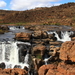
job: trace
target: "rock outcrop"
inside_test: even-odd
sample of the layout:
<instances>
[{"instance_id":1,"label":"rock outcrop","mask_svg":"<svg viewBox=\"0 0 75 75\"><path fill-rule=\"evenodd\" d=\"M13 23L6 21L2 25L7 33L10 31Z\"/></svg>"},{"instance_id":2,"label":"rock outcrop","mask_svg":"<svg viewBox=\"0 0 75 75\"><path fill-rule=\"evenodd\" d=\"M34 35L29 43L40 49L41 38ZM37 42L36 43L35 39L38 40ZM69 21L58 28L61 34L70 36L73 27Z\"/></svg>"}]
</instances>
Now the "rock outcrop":
<instances>
[{"instance_id":1,"label":"rock outcrop","mask_svg":"<svg viewBox=\"0 0 75 75\"><path fill-rule=\"evenodd\" d=\"M66 64L63 62L62 62L58 64L58 66L53 64L47 65L45 65L41 66L38 72L38 75L75 75L75 65L73 64L74 65Z\"/></svg>"},{"instance_id":2,"label":"rock outcrop","mask_svg":"<svg viewBox=\"0 0 75 75\"><path fill-rule=\"evenodd\" d=\"M71 60L69 61L75 62L75 41L68 41L64 43L63 43L60 50L60 59L66 61L67 60Z\"/></svg>"},{"instance_id":3,"label":"rock outcrop","mask_svg":"<svg viewBox=\"0 0 75 75\"><path fill-rule=\"evenodd\" d=\"M45 53L46 49L46 46L40 44L35 46L34 45L32 52L33 55L38 56L38 55L42 57Z\"/></svg>"},{"instance_id":4,"label":"rock outcrop","mask_svg":"<svg viewBox=\"0 0 75 75\"><path fill-rule=\"evenodd\" d=\"M54 75L50 73L48 74L46 74L50 71L48 70L52 70L56 69L57 66L53 64L48 64L50 65L44 65L39 68L38 75L47 75L45 74L50 75Z\"/></svg>"},{"instance_id":5,"label":"rock outcrop","mask_svg":"<svg viewBox=\"0 0 75 75\"><path fill-rule=\"evenodd\" d=\"M20 33L16 33L15 35L15 39L19 41L30 41L31 37L31 33L26 33L22 32Z\"/></svg>"},{"instance_id":6,"label":"rock outcrop","mask_svg":"<svg viewBox=\"0 0 75 75\"><path fill-rule=\"evenodd\" d=\"M8 26L2 25L0 27L0 34L5 34L3 33L8 32L9 29Z\"/></svg>"},{"instance_id":7,"label":"rock outcrop","mask_svg":"<svg viewBox=\"0 0 75 75\"><path fill-rule=\"evenodd\" d=\"M48 36L47 32L39 30L40 31L34 31L33 33L33 37L37 39L41 39L49 37Z\"/></svg>"}]
</instances>

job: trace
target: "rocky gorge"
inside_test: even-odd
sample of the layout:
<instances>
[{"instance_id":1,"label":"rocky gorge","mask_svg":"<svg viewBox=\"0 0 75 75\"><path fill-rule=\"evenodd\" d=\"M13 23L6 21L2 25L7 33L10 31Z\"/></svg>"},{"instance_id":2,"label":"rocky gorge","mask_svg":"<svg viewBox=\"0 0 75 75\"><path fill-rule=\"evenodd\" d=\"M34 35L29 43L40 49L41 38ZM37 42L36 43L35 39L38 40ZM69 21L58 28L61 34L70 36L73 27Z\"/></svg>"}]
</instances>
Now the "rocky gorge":
<instances>
[{"instance_id":1,"label":"rocky gorge","mask_svg":"<svg viewBox=\"0 0 75 75\"><path fill-rule=\"evenodd\" d=\"M2 33L0 33L0 40L0 72L1 75L75 75L75 29L71 27L67 26L63 26L49 25L28 25L23 26L1 26L3 31L4 28L4 34ZM18 49L17 51L15 50ZM6 36L8 37L5 37ZM10 63L11 62L13 63Z\"/></svg>"}]
</instances>

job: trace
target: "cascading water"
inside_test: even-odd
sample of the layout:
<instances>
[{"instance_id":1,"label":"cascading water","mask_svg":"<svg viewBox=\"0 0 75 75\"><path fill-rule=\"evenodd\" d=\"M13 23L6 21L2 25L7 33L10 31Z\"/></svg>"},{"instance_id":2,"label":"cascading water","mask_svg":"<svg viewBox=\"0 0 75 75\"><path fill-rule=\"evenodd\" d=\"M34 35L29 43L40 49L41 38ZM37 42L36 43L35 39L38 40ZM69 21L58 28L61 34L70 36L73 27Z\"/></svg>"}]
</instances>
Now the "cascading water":
<instances>
[{"instance_id":1,"label":"cascading water","mask_svg":"<svg viewBox=\"0 0 75 75\"><path fill-rule=\"evenodd\" d=\"M49 64L47 62L53 57L51 56L49 57L44 59L45 65Z\"/></svg>"},{"instance_id":2,"label":"cascading water","mask_svg":"<svg viewBox=\"0 0 75 75\"><path fill-rule=\"evenodd\" d=\"M70 32L66 31L63 31L65 32L61 31L61 36L60 34L61 38L59 36L57 32L55 31L52 32L48 32L48 34L53 34L54 32L56 39L57 37L57 41L62 41L63 42L67 41L71 41L71 39L70 35L74 34L73 31L68 31Z\"/></svg>"},{"instance_id":3,"label":"cascading water","mask_svg":"<svg viewBox=\"0 0 75 75\"><path fill-rule=\"evenodd\" d=\"M24 68L24 66L30 67L28 66L30 65L26 62L27 60L28 62L28 54L29 56L28 52L24 57L25 58L26 61L24 61L23 59L23 62L18 61L20 60L19 55L21 58L19 51L20 51L20 47L16 46L19 44L22 44L27 45L25 44L30 45L32 45L30 43L26 42L18 42L14 41L13 37L14 38L15 37L15 33L22 32L30 32L28 30L24 30L26 29L22 26L9 26L9 31L11 31L4 34L0 34L0 63L4 62L6 66L6 68L14 68L15 66L16 65L21 67L19 68ZM26 48L26 50L27 50L27 49Z\"/></svg>"},{"instance_id":4,"label":"cascading water","mask_svg":"<svg viewBox=\"0 0 75 75\"><path fill-rule=\"evenodd\" d=\"M28 62L27 64L28 59L28 55L29 55L27 52L25 59L27 61L23 62L25 63L19 62L19 49L17 45L17 42L13 42L9 43L2 42L1 44L0 42L0 63L4 62L6 66L6 68L14 68L15 65L20 65L22 69L23 67L24 69L24 66L30 67L29 66Z\"/></svg>"}]
</instances>

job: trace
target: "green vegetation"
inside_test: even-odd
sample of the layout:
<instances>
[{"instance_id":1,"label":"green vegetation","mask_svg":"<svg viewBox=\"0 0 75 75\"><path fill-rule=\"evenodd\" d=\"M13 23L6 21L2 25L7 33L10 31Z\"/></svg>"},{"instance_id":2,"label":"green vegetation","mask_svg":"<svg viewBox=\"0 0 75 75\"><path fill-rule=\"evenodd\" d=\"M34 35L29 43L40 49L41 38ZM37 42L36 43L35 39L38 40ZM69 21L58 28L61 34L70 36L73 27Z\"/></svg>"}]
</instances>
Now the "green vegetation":
<instances>
[{"instance_id":1,"label":"green vegetation","mask_svg":"<svg viewBox=\"0 0 75 75\"><path fill-rule=\"evenodd\" d=\"M4 34L5 30L0 29L0 34Z\"/></svg>"},{"instance_id":2,"label":"green vegetation","mask_svg":"<svg viewBox=\"0 0 75 75\"><path fill-rule=\"evenodd\" d=\"M36 58L41 59L42 59L42 56L41 55L37 55Z\"/></svg>"}]
</instances>

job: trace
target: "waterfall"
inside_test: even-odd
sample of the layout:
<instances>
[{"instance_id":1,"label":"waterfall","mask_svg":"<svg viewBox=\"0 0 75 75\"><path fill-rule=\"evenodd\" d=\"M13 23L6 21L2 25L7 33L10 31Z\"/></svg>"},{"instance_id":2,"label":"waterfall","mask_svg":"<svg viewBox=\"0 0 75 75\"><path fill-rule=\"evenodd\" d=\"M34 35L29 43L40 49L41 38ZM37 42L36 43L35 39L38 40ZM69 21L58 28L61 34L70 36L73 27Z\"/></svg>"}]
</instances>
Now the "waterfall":
<instances>
[{"instance_id":1,"label":"waterfall","mask_svg":"<svg viewBox=\"0 0 75 75\"><path fill-rule=\"evenodd\" d=\"M29 57L29 54L28 51L25 57L24 62L27 66L28 68L29 66L29 59L28 61Z\"/></svg>"},{"instance_id":2,"label":"waterfall","mask_svg":"<svg viewBox=\"0 0 75 75\"><path fill-rule=\"evenodd\" d=\"M44 59L45 65L49 64L47 62L53 57L51 56L49 57Z\"/></svg>"},{"instance_id":3,"label":"waterfall","mask_svg":"<svg viewBox=\"0 0 75 75\"><path fill-rule=\"evenodd\" d=\"M14 30L25 29L23 26L10 26L9 28L10 30Z\"/></svg>"},{"instance_id":4,"label":"waterfall","mask_svg":"<svg viewBox=\"0 0 75 75\"><path fill-rule=\"evenodd\" d=\"M71 41L71 39L70 35L74 34L73 31L67 32L69 31L63 31L65 32L61 31L61 36L60 34L61 38L59 36L57 32L55 31L52 32L51 30L50 32L47 33L49 34L53 34L54 32L56 39L57 37L57 41L62 41L63 42L67 41Z\"/></svg>"},{"instance_id":5,"label":"waterfall","mask_svg":"<svg viewBox=\"0 0 75 75\"><path fill-rule=\"evenodd\" d=\"M24 64L23 62L19 62L19 49L17 45L17 43L21 43L19 42L12 42L8 43L4 42L0 42L0 63L4 62L6 66L6 68L14 68L15 65L21 66L21 68L24 68L24 66L29 67L28 60L29 54L28 53L26 54Z\"/></svg>"}]
</instances>

